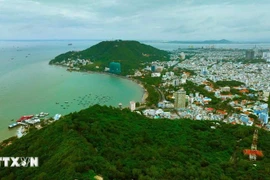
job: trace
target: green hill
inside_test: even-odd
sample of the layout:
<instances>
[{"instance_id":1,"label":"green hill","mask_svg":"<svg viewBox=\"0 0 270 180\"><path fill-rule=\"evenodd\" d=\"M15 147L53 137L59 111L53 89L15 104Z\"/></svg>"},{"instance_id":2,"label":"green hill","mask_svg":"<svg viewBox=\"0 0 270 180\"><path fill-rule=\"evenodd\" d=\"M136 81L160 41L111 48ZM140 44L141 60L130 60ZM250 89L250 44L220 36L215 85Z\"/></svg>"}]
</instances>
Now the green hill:
<instances>
[{"instance_id":1,"label":"green hill","mask_svg":"<svg viewBox=\"0 0 270 180\"><path fill-rule=\"evenodd\" d=\"M96 105L78 113L73 113L68 115L56 122L40 130L34 130L20 139L15 140L12 145L8 146L0 151L0 157L39 157L39 167L27 168L7 168L1 167L0 175L1 179L46 179L50 180L69 179L89 179L97 174L101 176L105 179L225 179L241 179L245 180L254 179L270 179L270 137L268 132L259 130L258 149L262 149L265 155L264 158L256 162L256 168L242 153L243 149L250 148L254 128L222 124L215 129L210 128L215 123L210 121L170 120L158 120L148 119L136 113L132 113L126 109L121 111L115 108Z\"/></svg>"},{"instance_id":2,"label":"green hill","mask_svg":"<svg viewBox=\"0 0 270 180\"><path fill-rule=\"evenodd\" d=\"M100 66L100 70L104 70L105 67L109 67L109 63L113 61L121 63L122 69L122 74L125 75L129 73L132 73L132 69L137 69L142 62L150 62L156 60L169 60L169 53L166 51L160 50L149 45L143 44L137 41L127 41L117 40L115 41L104 41L97 44L89 48L82 51L77 52L71 51L60 55L51 60L49 64L54 64L59 63L69 58L73 60L80 59L90 59L94 64L83 67L83 69L87 70L95 70L95 66Z\"/></svg>"}]
</instances>

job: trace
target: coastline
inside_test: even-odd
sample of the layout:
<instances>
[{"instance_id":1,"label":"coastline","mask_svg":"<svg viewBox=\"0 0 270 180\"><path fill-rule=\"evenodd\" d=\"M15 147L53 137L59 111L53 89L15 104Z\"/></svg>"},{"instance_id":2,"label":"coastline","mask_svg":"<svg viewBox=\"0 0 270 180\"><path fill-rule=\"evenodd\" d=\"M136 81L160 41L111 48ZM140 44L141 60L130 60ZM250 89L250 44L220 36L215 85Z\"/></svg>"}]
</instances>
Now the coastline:
<instances>
[{"instance_id":1,"label":"coastline","mask_svg":"<svg viewBox=\"0 0 270 180\"><path fill-rule=\"evenodd\" d=\"M108 72L98 71L92 71L86 70L88 71L78 70L72 70L69 72L82 72L92 74L103 74L112 76L128 80L132 81L139 85L143 90L143 94L141 100L140 104L141 103L142 104L146 103L146 100L149 95L148 91L146 89L143 85L139 80L135 79L120 75L114 74ZM50 64L48 65L58 66L66 68L68 67L65 66L53 64Z\"/></svg>"},{"instance_id":2,"label":"coastline","mask_svg":"<svg viewBox=\"0 0 270 180\"><path fill-rule=\"evenodd\" d=\"M143 104L144 103L145 103L147 96L148 98L148 93L146 89L144 87L142 83L138 80L134 79L130 77L122 76L123 75L112 74L108 72L89 71L79 70L80 71L75 71L73 72L78 72L90 74L101 74L108 75L114 77L120 78L132 81L138 85L142 88L141 91L142 93L141 98L138 98L139 103ZM17 136L13 134L14 135L8 136L9 137L2 139L4 140L0 140L0 144L4 141L10 138L15 137ZM62 67L60 68L65 68L66 71L66 67L64 66L56 65L52 65L55 66L60 66L57 68Z\"/></svg>"},{"instance_id":3,"label":"coastline","mask_svg":"<svg viewBox=\"0 0 270 180\"><path fill-rule=\"evenodd\" d=\"M141 101L142 104L146 103L146 100L149 95L148 91L146 89L140 81L136 79L129 79L132 81L138 84L143 90L144 91Z\"/></svg>"},{"instance_id":4,"label":"coastline","mask_svg":"<svg viewBox=\"0 0 270 180\"><path fill-rule=\"evenodd\" d=\"M143 94L141 100L141 102L139 103L143 104L145 103L148 96L149 95L148 92L141 82L139 80L135 79L120 75L110 73L106 72L102 72L90 71L76 71L79 72L85 72L91 74L91 73L95 74L93 73L99 74L103 74L112 76L128 80L135 82L138 85L143 89Z\"/></svg>"}]
</instances>

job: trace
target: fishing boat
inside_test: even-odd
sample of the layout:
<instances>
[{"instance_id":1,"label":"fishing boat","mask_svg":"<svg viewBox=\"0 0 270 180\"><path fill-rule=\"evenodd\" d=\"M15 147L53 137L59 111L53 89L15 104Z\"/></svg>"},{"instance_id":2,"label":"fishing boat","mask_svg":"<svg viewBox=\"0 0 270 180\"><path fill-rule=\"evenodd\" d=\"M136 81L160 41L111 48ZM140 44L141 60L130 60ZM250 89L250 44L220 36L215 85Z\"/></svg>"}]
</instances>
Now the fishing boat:
<instances>
[{"instance_id":1,"label":"fishing boat","mask_svg":"<svg viewBox=\"0 0 270 180\"><path fill-rule=\"evenodd\" d=\"M19 125L17 122L15 123L14 123L8 126L9 129L10 127L10 129L15 127Z\"/></svg>"}]
</instances>

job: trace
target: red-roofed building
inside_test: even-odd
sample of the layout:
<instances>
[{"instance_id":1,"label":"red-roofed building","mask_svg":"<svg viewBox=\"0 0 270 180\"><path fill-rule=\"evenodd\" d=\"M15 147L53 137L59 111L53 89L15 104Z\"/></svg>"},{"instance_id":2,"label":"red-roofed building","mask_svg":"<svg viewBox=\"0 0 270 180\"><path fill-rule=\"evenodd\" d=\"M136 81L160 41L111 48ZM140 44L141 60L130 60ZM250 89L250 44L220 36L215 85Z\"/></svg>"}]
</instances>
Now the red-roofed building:
<instances>
[{"instance_id":1,"label":"red-roofed building","mask_svg":"<svg viewBox=\"0 0 270 180\"><path fill-rule=\"evenodd\" d=\"M216 112L223 115L227 115L227 112L226 111L218 110Z\"/></svg>"},{"instance_id":2,"label":"red-roofed building","mask_svg":"<svg viewBox=\"0 0 270 180\"><path fill-rule=\"evenodd\" d=\"M206 108L206 111L214 111L214 108Z\"/></svg>"},{"instance_id":3,"label":"red-roofed building","mask_svg":"<svg viewBox=\"0 0 270 180\"><path fill-rule=\"evenodd\" d=\"M247 89L242 89L238 92L243 93L248 93L250 91Z\"/></svg>"}]
</instances>

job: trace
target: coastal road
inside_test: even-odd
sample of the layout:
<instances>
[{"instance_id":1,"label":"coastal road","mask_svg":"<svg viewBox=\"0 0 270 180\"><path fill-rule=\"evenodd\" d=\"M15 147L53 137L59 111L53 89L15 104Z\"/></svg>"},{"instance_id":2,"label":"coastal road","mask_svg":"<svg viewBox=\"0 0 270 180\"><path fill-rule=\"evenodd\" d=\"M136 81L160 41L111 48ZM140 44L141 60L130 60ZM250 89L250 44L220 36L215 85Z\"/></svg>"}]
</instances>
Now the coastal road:
<instances>
[{"instance_id":1,"label":"coastal road","mask_svg":"<svg viewBox=\"0 0 270 180\"><path fill-rule=\"evenodd\" d=\"M162 101L166 100L164 94L159 88L155 87L155 90L159 93L159 97L160 101Z\"/></svg>"}]
</instances>

